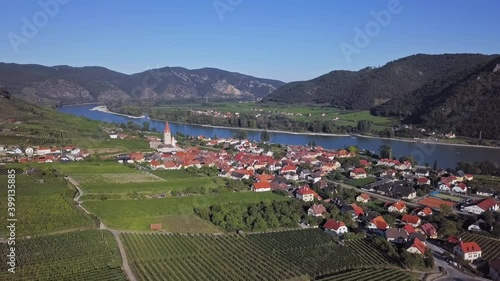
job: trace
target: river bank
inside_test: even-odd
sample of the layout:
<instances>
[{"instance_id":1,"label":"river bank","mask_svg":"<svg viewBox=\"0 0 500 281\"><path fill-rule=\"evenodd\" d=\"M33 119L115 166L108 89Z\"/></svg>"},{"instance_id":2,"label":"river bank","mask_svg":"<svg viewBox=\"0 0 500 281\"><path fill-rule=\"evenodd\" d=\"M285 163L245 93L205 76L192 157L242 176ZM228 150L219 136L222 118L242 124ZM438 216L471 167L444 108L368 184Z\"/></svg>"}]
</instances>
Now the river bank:
<instances>
[{"instance_id":1,"label":"river bank","mask_svg":"<svg viewBox=\"0 0 500 281\"><path fill-rule=\"evenodd\" d=\"M139 116L140 117L128 115L114 112L110 111L105 105L99 105L89 110L96 111L112 114L126 117L136 119L142 119L146 117L145 115Z\"/></svg>"},{"instance_id":2,"label":"river bank","mask_svg":"<svg viewBox=\"0 0 500 281\"><path fill-rule=\"evenodd\" d=\"M457 147L483 148L490 149L500 149L500 147L494 146L490 146L466 144L453 143L430 141L419 139L393 138L382 137L370 135L354 134L333 134L325 133L303 132L296 132L277 130L267 130L268 132L273 133L294 135L311 136L336 137L357 137L370 139L374 139L396 141L427 145L439 145ZM203 124L197 124L174 121L169 121L169 123L183 125L196 126L205 128L222 129L226 129L234 131L241 130L252 132L260 132L264 131L263 129L231 127L213 125ZM89 110L96 111L134 119L143 119L147 117L145 115L139 116L134 116L110 111L106 106L95 103L81 104L83 105L97 105ZM150 120L161 122L166 121L157 119L147 118ZM66 105L69 106L80 106L78 105Z\"/></svg>"},{"instance_id":3,"label":"river bank","mask_svg":"<svg viewBox=\"0 0 500 281\"><path fill-rule=\"evenodd\" d=\"M494 146L475 145L469 144L450 143L444 142L428 141L421 139L416 139L418 140L413 139L397 138L391 138L375 136L367 135L355 134L351 134L351 136L355 136L358 137L375 139L390 140L400 141L404 142L415 143L427 144L438 145L455 146L464 147L474 147L481 148L496 149L500 149L500 147Z\"/></svg>"}]
</instances>

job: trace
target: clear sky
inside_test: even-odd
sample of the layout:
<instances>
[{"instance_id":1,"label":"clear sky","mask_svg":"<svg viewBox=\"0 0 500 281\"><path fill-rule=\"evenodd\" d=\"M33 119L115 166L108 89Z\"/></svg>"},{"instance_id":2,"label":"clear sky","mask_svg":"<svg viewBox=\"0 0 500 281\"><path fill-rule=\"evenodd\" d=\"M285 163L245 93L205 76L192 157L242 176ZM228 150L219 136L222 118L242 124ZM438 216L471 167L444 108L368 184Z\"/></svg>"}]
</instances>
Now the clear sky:
<instances>
[{"instance_id":1,"label":"clear sky","mask_svg":"<svg viewBox=\"0 0 500 281\"><path fill-rule=\"evenodd\" d=\"M188 68L214 67L256 76L290 81L310 79L336 69L356 70L369 66L378 66L395 59L417 53L500 53L500 0L369 0L362 1L312 0L162 0L155 1L99 0L26 0L22 1L0 1L0 61L6 62L80 66L96 65L129 74L152 68L167 66L180 66ZM372 11L384 15L377 20ZM50 3L46 8L41 3Z\"/></svg>"}]
</instances>

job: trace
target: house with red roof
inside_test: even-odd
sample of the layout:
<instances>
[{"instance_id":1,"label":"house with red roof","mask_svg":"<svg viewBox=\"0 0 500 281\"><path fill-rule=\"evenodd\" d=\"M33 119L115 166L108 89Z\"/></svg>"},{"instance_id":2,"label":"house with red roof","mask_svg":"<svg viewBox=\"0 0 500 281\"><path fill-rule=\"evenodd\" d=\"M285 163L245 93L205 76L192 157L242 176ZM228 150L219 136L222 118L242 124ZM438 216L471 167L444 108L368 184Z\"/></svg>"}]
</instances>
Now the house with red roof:
<instances>
[{"instance_id":1,"label":"house with red roof","mask_svg":"<svg viewBox=\"0 0 500 281\"><path fill-rule=\"evenodd\" d=\"M415 238L406 245L406 251L407 251L413 254L417 254L422 255L424 254L426 249L425 245L419 238Z\"/></svg>"},{"instance_id":2,"label":"house with red roof","mask_svg":"<svg viewBox=\"0 0 500 281\"><path fill-rule=\"evenodd\" d=\"M418 211L417 215L422 217L426 217L432 215L433 213L432 209L431 209L428 207L424 207L422 210Z\"/></svg>"},{"instance_id":3,"label":"house with red roof","mask_svg":"<svg viewBox=\"0 0 500 281\"><path fill-rule=\"evenodd\" d=\"M371 230L377 230L384 231L389 228L389 226L382 216L378 216L374 218L367 224L367 228Z\"/></svg>"},{"instance_id":4,"label":"house with red roof","mask_svg":"<svg viewBox=\"0 0 500 281\"><path fill-rule=\"evenodd\" d=\"M458 244L453 248L453 253L456 255L460 256L463 260L471 262L481 257L482 252L480 247L479 246L476 242L462 242Z\"/></svg>"},{"instance_id":5,"label":"house with red roof","mask_svg":"<svg viewBox=\"0 0 500 281\"><path fill-rule=\"evenodd\" d=\"M408 234L409 235L415 232L416 232L415 228L411 225L410 224L406 224L403 228Z\"/></svg>"},{"instance_id":6,"label":"house with red roof","mask_svg":"<svg viewBox=\"0 0 500 281\"><path fill-rule=\"evenodd\" d=\"M254 183L252 187L252 191L258 192L262 192L271 191L271 183L267 181L261 181L263 182L258 182Z\"/></svg>"},{"instance_id":7,"label":"house with red roof","mask_svg":"<svg viewBox=\"0 0 500 281\"><path fill-rule=\"evenodd\" d=\"M366 168L370 168L371 165L370 164L368 161L369 160L362 159L360 160L359 161L359 165L363 168L368 169Z\"/></svg>"},{"instance_id":8,"label":"house with red roof","mask_svg":"<svg viewBox=\"0 0 500 281\"><path fill-rule=\"evenodd\" d=\"M297 170L296 166L292 165L287 165L283 167L282 167L280 171L281 174L283 174L291 172L295 173Z\"/></svg>"},{"instance_id":9,"label":"house with red roof","mask_svg":"<svg viewBox=\"0 0 500 281\"><path fill-rule=\"evenodd\" d=\"M37 148L36 153L37 155L41 155L50 154L51 153L51 149L48 147L39 147L40 148Z\"/></svg>"},{"instance_id":10,"label":"house with red roof","mask_svg":"<svg viewBox=\"0 0 500 281\"><path fill-rule=\"evenodd\" d=\"M296 192L296 198L303 201L308 202L314 201L315 197L316 198L321 201L321 197L313 190L308 186L306 184L305 186L298 188Z\"/></svg>"},{"instance_id":11,"label":"house with red roof","mask_svg":"<svg viewBox=\"0 0 500 281\"><path fill-rule=\"evenodd\" d=\"M365 203L369 202L371 198L370 197L367 193L362 193L356 197L356 201L358 202L362 202Z\"/></svg>"},{"instance_id":12,"label":"house with red roof","mask_svg":"<svg viewBox=\"0 0 500 281\"><path fill-rule=\"evenodd\" d=\"M461 182L459 183L454 185L452 189L452 191L459 193L466 194L467 192L467 187L465 183Z\"/></svg>"},{"instance_id":13,"label":"house with red roof","mask_svg":"<svg viewBox=\"0 0 500 281\"><path fill-rule=\"evenodd\" d=\"M431 180L429 178L423 177L419 177L417 180L417 184L420 185L425 185L425 184L429 185L431 184Z\"/></svg>"},{"instance_id":14,"label":"house with red roof","mask_svg":"<svg viewBox=\"0 0 500 281\"><path fill-rule=\"evenodd\" d=\"M326 223L323 226L324 230L328 232L334 233L338 236L342 236L343 234L348 232L348 229L344 222L340 221L337 221L333 219L328 219Z\"/></svg>"},{"instance_id":15,"label":"house with red roof","mask_svg":"<svg viewBox=\"0 0 500 281\"><path fill-rule=\"evenodd\" d=\"M163 164L156 160L152 160L150 163L150 167L152 170L163 169L165 168Z\"/></svg>"},{"instance_id":16,"label":"house with red roof","mask_svg":"<svg viewBox=\"0 0 500 281\"><path fill-rule=\"evenodd\" d=\"M360 179L368 177L366 171L362 168L356 168L350 172L350 177L353 179Z\"/></svg>"},{"instance_id":17,"label":"house with red roof","mask_svg":"<svg viewBox=\"0 0 500 281\"><path fill-rule=\"evenodd\" d=\"M474 203L467 206L463 208L465 210L464 211L475 214L481 214L486 211L489 210L494 211L498 211L500 207L499 203L495 200L492 198L486 198Z\"/></svg>"},{"instance_id":18,"label":"house with red roof","mask_svg":"<svg viewBox=\"0 0 500 281\"><path fill-rule=\"evenodd\" d=\"M328 212L327 211L325 207L321 204L313 204L308 210L308 215L314 216L317 217L323 217L324 214Z\"/></svg>"},{"instance_id":19,"label":"house with red roof","mask_svg":"<svg viewBox=\"0 0 500 281\"><path fill-rule=\"evenodd\" d=\"M404 214L401 220L402 223L413 226L413 227L417 227L420 225L421 221L421 219L417 216L409 214Z\"/></svg>"},{"instance_id":20,"label":"house with red roof","mask_svg":"<svg viewBox=\"0 0 500 281\"><path fill-rule=\"evenodd\" d=\"M405 213L407 209L405 204L404 202L400 200L400 201L393 203L388 209L389 212L394 212Z\"/></svg>"}]
</instances>

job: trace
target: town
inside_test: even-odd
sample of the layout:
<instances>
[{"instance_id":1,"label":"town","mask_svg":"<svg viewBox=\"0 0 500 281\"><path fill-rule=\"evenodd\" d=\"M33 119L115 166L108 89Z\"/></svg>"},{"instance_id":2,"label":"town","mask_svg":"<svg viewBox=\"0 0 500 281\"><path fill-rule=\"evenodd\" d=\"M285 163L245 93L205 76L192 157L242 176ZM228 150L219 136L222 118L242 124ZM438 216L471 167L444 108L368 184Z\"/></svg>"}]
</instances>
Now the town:
<instances>
[{"instance_id":1,"label":"town","mask_svg":"<svg viewBox=\"0 0 500 281\"><path fill-rule=\"evenodd\" d=\"M409 263L408 267L438 263L439 267L447 266L463 272L472 273L498 279L500 268L499 248L488 242L491 237L500 237L499 192L493 188L474 184L474 175L449 169L438 169L436 162L434 167L418 166L410 156L394 159L390 147L381 147L378 154L353 147L337 150L330 150L311 144L300 146L284 146L235 138L185 137L180 145L166 122L162 138L146 134L143 140L149 143L150 151L121 154L109 160L125 165L132 165L144 171L154 171L214 169L218 177L242 182L249 192L279 194L300 202L306 213L295 223L301 228L320 228L339 242L366 237L378 238L390 243L380 247L390 256L405 252L421 256L420 262ZM57 147L0 147L1 162L26 164L33 163L80 162L90 161L91 155L85 149L73 146ZM223 222L213 220L214 210L210 208L204 211L211 215L202 215L203 210L198 212L200 216L223 228ZM109 139L130 139L128 134L109 131ZM152 223L151 230L162 230L162 223ZM262 222L259 226L251 225L247 229L262 229ZM165 193L151 198L166 198ZM242 229L225 227L229 231Z\"/></svg>"}]
</instances>

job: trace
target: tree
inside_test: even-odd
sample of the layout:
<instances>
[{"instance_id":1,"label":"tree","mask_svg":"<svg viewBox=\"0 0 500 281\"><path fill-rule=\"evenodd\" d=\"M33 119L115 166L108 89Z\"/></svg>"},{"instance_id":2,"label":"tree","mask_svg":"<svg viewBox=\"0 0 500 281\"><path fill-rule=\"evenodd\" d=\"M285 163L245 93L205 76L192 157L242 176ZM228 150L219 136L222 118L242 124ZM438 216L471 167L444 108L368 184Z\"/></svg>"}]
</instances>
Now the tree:
<instances>
[{"instance_id":1,"label":"tree","mask_svg":"<svg viewBox=\"0 0 500 281\"><path fill-rule=\"evenodd\" d=\"M441 211L442 216L446 217L451 215L453 212L453 211L452 207L446 204L442 204L439 206Z\"/></svg>"},{"instance_id":2,"label":"tree","mask_svg":"<svg viewBox=\"0 0 500 281\"><path fill-rule=\"evenodd\" d=\"M143 124L143 126L141 130L144 131L149 131L150 129L150 122L146 121L144 121Z\"/></svg>"},{"instance_id":3,"label":"tree","mask_svg":"<svg viewBox=\"0 0 500 281\"><path fill-rule=\"evenodd\" d=\"M370 132L371 128L371 127L373 123L372 121L362 120L357 122L357 128L360 132L365 133Z\"/></svg>"},{"instance_id":4,"label":"tree","mask_svg":"<svg viewBox=\"0 0 500 281\"><path fill-rule=\"evenodd\" d=\"M495 218L493 212L490 210L488 210L483 213L483 215L484 221L490 225L493 225L495 221Z\"/></svg>"},{"instance_id":5,"label":"tree","mask_svg":"<svg viewBox=\"0 0 500 281\"><path fill-rule=\"evenodd\" d=\"M244 130L240 130L235 133L234 138L239 139L241 140L249 138L248 137L248 132Z\"/></svg>"},{"instance_id":6,"label":"tree","mask_svg":"<svg viewBox=\"0 0 500 281\"><path fill-rule=\"evenodd\" d=\"M384 144L379 147L379 154L381 158L392 158L392 148L389 146Z\"/></svg>"},{"instance_id":7,"label":"tree","mask_svg":"<svg viewBox=\"0 0 500 281\"><path fill-rule=\"evenodd\" d=\"M351 153L356 154L359 152L359 148L355 146L350 146L346 149Z\"/></svg>"},{"instance_id":8,"label":"tree","mask_svg":"<svg viewBox=\"0 0 500 281\"><path fill-rule=\"evenodd\" d=\"M414 156L410 155L406 156L404 156L399 158L399 161L402 162L408 161L409 162L413 165L416 165L417 163L417 161L416 161Z\"/></svg>"},{"instance_id":9,"label":"tree","mask_svg":"<svg viewBox=\"0 0 500 281\"><path fill-rule=\"evenodd\" d=\"M438 169L438 163L436 159L433 164L433 171L437 171Z\"/></svg>"},{"instance_id":10,"label":"tree","mask_svg":"<svg viewBox=\"0 0 500 281\"><path fill-rule=\"evenodd\" d=\"M441 225L440 224L439 230L440 234L444 237L456 235L458 232L457 225L452 221L445 219Z\"/></svg>"},{"instance_id":11,"label":"tree","mask_svg":"<svg viewBox=\"0 0 500 281\"><path fill-rule=\"evenodd\" d=\"M268 142L270 139L270 135L268 131L266 130L265 130L261 132L260 138L262 142Z\"/></svg>"},{"instance_id":12,"label":"tree","mask_svg":"<svg viewBox=\"0 0 500 281\"><path fill-rule=\"evenodd\" d=\"M493 235L498 236L496 237L500 237L500 222L496 222L495 224L494 222L493 228L493 232L492 230Z\"/></svg>"}]
</instances>

